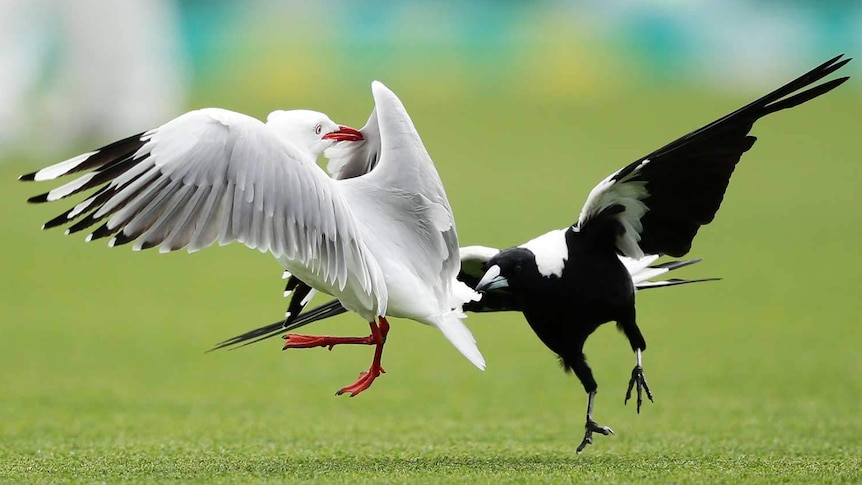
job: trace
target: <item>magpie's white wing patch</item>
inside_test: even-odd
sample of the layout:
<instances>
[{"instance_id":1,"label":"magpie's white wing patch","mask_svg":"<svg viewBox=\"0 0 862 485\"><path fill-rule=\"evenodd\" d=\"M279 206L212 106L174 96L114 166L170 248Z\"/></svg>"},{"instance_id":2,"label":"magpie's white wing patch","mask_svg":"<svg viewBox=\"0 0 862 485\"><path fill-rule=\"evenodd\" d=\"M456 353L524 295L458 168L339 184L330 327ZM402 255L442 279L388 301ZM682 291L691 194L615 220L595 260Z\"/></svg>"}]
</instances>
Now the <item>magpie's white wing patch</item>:
<instances>
[{"instance_id":1,"label":"magpie's white wing patch","mask_svg":"<svg viewBox=\"0 0 862 485\"><path fill-rule=\"evenodd\" d=\"M532 252L535 257L537 267L540 274L546 277L554 276L559 277L562 275L568 256L568 246L566 242L566 234L568 228L554 230L533 239L519 246Z\"/></svg>"},{"instance_id":2,"label":"magpie's white wing patch","mask_svg":"<svg viewBox=\"0 0 862 485\"><path fill-rule=\"evenodd\" d=\"M601 215L607 211L616 211L612 216L623 227L616 237L616 245L622 254L637 259L643 258L644 255L638 243L641 239L640 234L643 229L641 219L648 210L647 205L642 201L650 195L646 187L646 181L636 179L641 169L649 164L650 160L646 159L641 162L631 171L627 167L616 172L608 177L596 186L590 193L578 219L577 227L583 227L591 218Z\"/></svg>"},{"instance_id":3,"label":"magpie's white wing patch","mask_svg":"<svg viewBox=\"0 0 862 485\"><path fill-rule=\"evenodd\" d=\"M158 246L162 253L186 247L191 253L218 241L223 245L235 240L252 248L291 260L297 260L326 281L343 289L349 278L355 278L369 295L382 279L378 267L361 241L347 199L335 182L327 176L308 155L277 136L267 125L251 117L222 109L209 108L186 113L158 128L21 177L25 180L48 180L72 173L91 170L66 184L30 200L34 202L54 201L90 189L97 189L81 203L45 224L45 228L73 222L67 232L77 232L101 222L87 240L111 237L110 245L133 243L136 250Z\"/></svg>"}]
</instances>

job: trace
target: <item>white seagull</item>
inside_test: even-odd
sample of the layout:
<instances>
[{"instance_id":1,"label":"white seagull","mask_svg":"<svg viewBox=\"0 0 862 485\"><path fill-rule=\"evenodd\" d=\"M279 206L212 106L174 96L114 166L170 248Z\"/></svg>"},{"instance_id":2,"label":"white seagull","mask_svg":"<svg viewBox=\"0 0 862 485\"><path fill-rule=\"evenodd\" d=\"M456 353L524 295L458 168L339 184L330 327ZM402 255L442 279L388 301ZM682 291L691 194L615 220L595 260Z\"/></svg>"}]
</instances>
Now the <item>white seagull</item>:
<instances>
[{"instance_id":1,"label":"white seagull","mask_svg":"<svg viewBox=\"0 0 862 485\"><path fill-rule=\"evenodd\" d=\"M89 172L49 192L30 198L30 202L50 202L90 189L97 189L88 198L42 226L47 229L77 220L66 232L76 232L101 222L86 240L110 237L109 247L133 242L135 251L157 246L163 252L185 248L190 252L218 243L242 242L250 248L272 253L287 271L316 289L334 296L349 310L359 313L371 326L371 336L358 338L310 337L287 346L304 347L361 344L376 346L373 362L356 382L337 391L354 396L368 388L383 371L380 361L389 325L385 316L405 317L438 328L471 363L483 370L485 363L471 333L463 323L462 304L479 299L479 295L456 279L460 266L458 240L452 211L438 173L400 99L382 83L371 83L375 107L366 130L373 130L378 141L369 145L377 164L367 175L341 180L331 178L315 163L318 155L342 142L360 142L364 137L360 131L337 125L323 114L309 111L275 111L263 122L239 113L212 108L188 112L160 127L18 178L27 181L42 181L81 171ZM354 162L340 158L336 150L331 163L348 167Z\"/></svg>"}]
</instances>

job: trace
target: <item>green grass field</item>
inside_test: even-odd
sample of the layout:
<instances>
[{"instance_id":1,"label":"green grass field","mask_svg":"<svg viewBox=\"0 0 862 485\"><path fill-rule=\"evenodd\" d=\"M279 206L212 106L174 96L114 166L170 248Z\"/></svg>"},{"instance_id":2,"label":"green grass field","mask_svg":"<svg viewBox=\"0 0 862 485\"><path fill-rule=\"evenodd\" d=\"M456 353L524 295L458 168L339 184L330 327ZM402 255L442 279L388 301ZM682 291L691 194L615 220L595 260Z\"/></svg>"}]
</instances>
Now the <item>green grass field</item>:
<instances>
[{"instance_id":1,"label":"green grass field","mask_svg":"<svg viewBox=\"0 0 862 485\"><path fill-rule=\"evenodd\" d=\"M565 375L519 315L473 315L467 320L489 364L486 372L477 371L435 330L395 319L383 360L388 373L358 398L334 397L334 390L353 381L372 359L369 347L282 351L279 338L234 352L202 353L213 343L279 317L284 310L279 267L271 257L239 247L214 248L197 254L133 253L38 228L66 205L30 206L23 201L48 187L15 182L15 176L36 166L36 161L0 165L3 276L0 394L0 482L25 482L376 483L705 483L846 483L862 481L862 326L862 250L862 171L858 145L862 106L858 89L850 84L814 103L766 118L753 130L760 140L739 166L715 223L701 230L691 254L705 261L678 273L683 277L723 277L720 282L640 293L638 319L649 344L643 363L657 400L638 415L622 401L634 358L624 337L607 324L586 345L600 388L595 419L617 431L576 456L574 451L582 436L586 397L576 378ZM448 103L402 95L447 185L463 244L510 246L574 220L589 189L609 172L751 99L677 92L627 92L619 98L555 105L507 97L458 99ZM345 104L334 98L315 103L341 121L362 125L371 97ZM347 315L308 330L333 334L364 335L368 328L357 316Z\"/></svg>"}]
</instances>

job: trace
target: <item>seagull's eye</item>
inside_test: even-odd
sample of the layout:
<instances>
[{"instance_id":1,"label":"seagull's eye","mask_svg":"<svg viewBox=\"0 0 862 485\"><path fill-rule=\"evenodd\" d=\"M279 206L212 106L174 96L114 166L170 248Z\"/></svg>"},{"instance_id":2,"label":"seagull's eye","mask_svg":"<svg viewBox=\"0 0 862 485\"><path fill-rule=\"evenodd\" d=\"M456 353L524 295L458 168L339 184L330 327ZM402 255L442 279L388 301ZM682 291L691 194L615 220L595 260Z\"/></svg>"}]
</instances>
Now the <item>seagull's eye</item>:
<instances>
[{"instance_id":1,"label":"seagull's eye","mask_svg":"<svg viewBox=\"0 0 862 485\"><path fill-rule=\"evenodd\" d=\"M514 267L515 274L516 273L520 273L522 270L522 268L520 264L519 264Z\"/></svg>"},{"instance_id":2,"label":"seagull's eye","mask_svg":"<svg viewBox=\"0 0 862 485\"><path fill-rule=\"evenodd\" d=\"M318 123L315 127L314 130L315 134L319 135L321 133L322 129L322 125Z\"/></svg>"}]
</instances>

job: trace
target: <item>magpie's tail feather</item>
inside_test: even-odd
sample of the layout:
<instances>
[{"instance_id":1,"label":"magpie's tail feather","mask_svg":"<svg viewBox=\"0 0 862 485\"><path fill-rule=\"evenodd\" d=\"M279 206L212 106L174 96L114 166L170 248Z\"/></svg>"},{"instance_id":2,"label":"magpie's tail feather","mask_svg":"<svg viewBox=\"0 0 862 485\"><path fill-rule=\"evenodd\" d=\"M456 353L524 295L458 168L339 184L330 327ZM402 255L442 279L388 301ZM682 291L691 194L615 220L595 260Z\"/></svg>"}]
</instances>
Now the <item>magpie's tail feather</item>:
<instances>
[{"instance_id":1,"label":"magpie's tail feather","mask_svg":"<svg viewBox=\"0 0 862 485\"><path fill-rule=\"evenodd\" d=\"M633 265L629 267L633 284L637 290L667 286L674 286L684 284L719 280L721 278L710 278L690 280L675 278L657 281L652 281L652 279L668 272L694 264L703 261L699 258L685 260L676 260L665 262L660 264L647 266Z\"/></svg>"},{"instance_id":2,"label":"magpie's tail feather","mask_svg":"<svg viewBox=\"0 0 862 485\"><path fill-rule=\"evenodd\" d=\"M673 286L694 283L717 281L721 280L721 278L709 278L690 280L674 278L672 279L657 281L645 281L636 285L636 290L641 290L660 287Z\"/></svg>"},{"instance_id":3,"label":"magpie's tail feather","mask_svg":"<svg viewBox=\"0 0 862 485\"><path fill-rule=\"evenodd\" d=\"M337 299L329 302L300 314L301 315L283 330L287 331L292 331L312 323L339 315L348 312Z\"/></svg>"},{"instance_id":4,"label":"magpie's tail feather","mask_svg":"<svg viewBox=\"0 0 862 485\"><path fill-rule=\"evenodd\" d=\"M273 323L250 331L223 341L206 351L210 352L224 348L234 346L237 348L278 335L284 331L284 319Z\"/></svg>"},{"instance_id":5,"label":"magpie's tail feather","mask_svg":"<svg viewBox=\"0 0 862 485\"><path fill-rule=\"evenodd\" d=\"M228 347L232 350L264 340L268 339L283 333L292 331L311 323L341 314L347 311L337 299L332 301L301 314L293 321L286 325L284 320L280 320L271 324L249 331L245 333L221 342L207 352Z\"/></svg>"}]
</instances>

